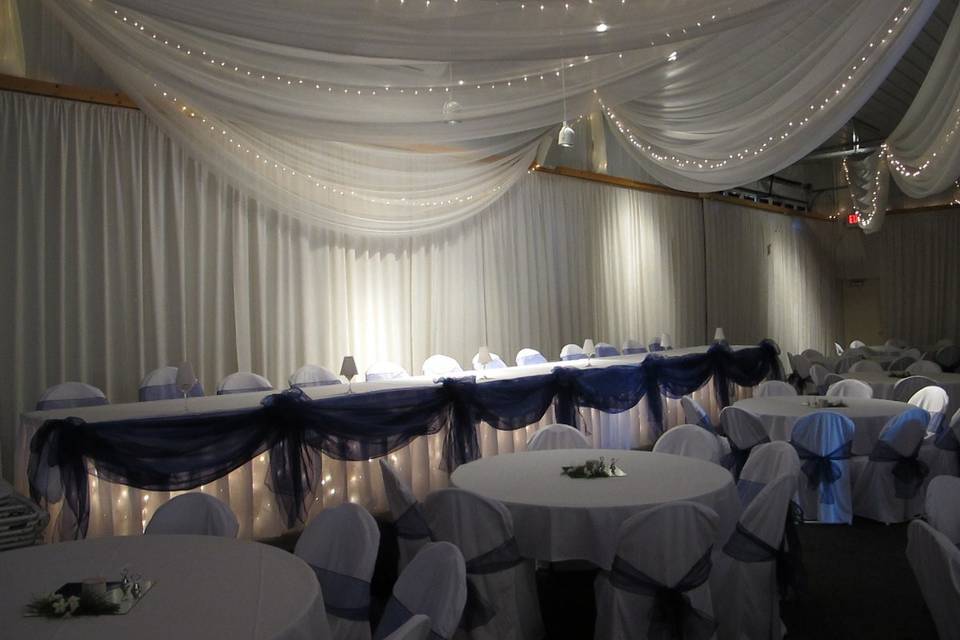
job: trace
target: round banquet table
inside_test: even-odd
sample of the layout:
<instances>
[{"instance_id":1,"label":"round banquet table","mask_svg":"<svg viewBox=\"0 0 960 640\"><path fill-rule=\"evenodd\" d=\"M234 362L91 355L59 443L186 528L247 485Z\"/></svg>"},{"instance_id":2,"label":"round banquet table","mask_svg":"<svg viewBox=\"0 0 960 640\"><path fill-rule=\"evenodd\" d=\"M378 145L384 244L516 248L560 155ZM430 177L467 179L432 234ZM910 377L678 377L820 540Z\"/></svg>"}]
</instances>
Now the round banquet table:
<instances>
[{"instance_id":1,"label":"round banquet table","mask_svg":"<svg viewBox=\"0 0 960 640\"><path fill-rule=\"evenodd\" d=\"M843 377L857 379L867 383L873 390L875 398L892 399L894 386L901 379L890 376L888 372L857 372L842 375ZM946 419L949 420L960 407L960 373L924 373L919 375L930 378L945 390L949 397L949 402L945 412Z\"/></svg>"},{"instance_id":2,"label":"round banquet table","mask_svg":"<svg viewBox=\"0 0 960 640\"><path fill-rule=\"evenodd\" d=\"M853 447L853 455L868 455L877 441L880 432L890 418L900 414L908 408L908 404L890 400L876 399L842 398L847 407L829 408L817 408L805 404L818 399L823 399L823 396L782 396L778 397L755 397L736 402L733 406L741 408L758 417L764 426L771 440L776 441L790 441L793 427L797 420L814 412L825 411L839 413L848 417L854 422L855 428Z\"/></svg>"},{"instance_id":3,"label":"round banquet table","mask_svg":"<svg viewBox=\"0 0 960 640\"><path fill-rule=\"evenodd\" d=\"M533 451L485 457L461 466L451 476L452 485L502 502L512 514L515 535L522 556L543 561L587 560L602 568L610 568L616 551L619 527L630 516L660 504L684 500L696 501L715 510L721 518L720 539L725 541L734 530L740 511L740 504L731 473L718 465L695 459L666 454L639 451L578 449L571 450ZM574 479L561 474L563 466L580 464L601 456L608 462L614 457L627 475L623 477L591 479Z\"/></svg>"},{"instance_id":4,"label":"round banquet table","mask_svg":"<svg viewBox=\"0 0 960 640\"><path fill-rule=\"evenodd\" d=\"M289 553L262 544L207 536L153 535L93 539L37 546L0 553L0 636L8 640L81 639L89 640L174 638L178 640L224 638L303 640L326 640L331 637L316 576L303 561ZM118 581L123 566L155 583L127 614L53 619L22 616L23 607L36 595L56 591L62 584L100 575Z\"/></svg>"}]
</instances>

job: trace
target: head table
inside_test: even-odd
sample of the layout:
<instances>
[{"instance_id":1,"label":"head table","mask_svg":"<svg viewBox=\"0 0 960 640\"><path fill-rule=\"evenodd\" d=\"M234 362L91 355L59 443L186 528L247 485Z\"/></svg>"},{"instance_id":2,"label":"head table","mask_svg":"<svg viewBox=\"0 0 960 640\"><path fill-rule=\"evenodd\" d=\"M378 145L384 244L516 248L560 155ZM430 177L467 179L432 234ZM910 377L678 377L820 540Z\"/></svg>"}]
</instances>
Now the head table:
<instances>
[{"instance_id":1,"label":"head table","mask_svg":"<svg viewBox=\"0 0 960 640\"><path fill-rule=\"evenodd\" d=\"M513 519L514 532L521 556L544 561L585 560L609 570L616 552L620 525L632 515L658 505L684 500L695 501L715 510L721 518L720 538L725 540L734 530L740 511L740 503L732 475L724 467L705 461L668 454L636 451L575 449L571 450L531 451L480 459L459 467L451 476L452 485L501 502L509 509ZM627 475L622 477L583 479L562 475L562 466L577 465L602 456L608 464L612 458Z\"/></svg>"},{"instance_id":2,"label":"head table","mask_svg":"<svg viewBox=\"0 0 960 640\"><path fill-rule=\"evenodd\" d=\"M647 354L578 360L463 373L442 382L419 376L395 380L303 388L300 406L314 407L344 431L354 413L371 413L369 430L381 427L368 407L398 395L408 414L422 410L423 403L437 402L437 393L459 394L475 389L484 403L490 397L511 410L533 393L547 402L519 417L501 419L480 407L475 457L523 451L528 437L539 427L559 420L560 396L568 400L567 419L583 429L596 447L625 449L651 443L659 430L685 421L677 397L690 393L716 418L721 407L713 381L721 368L731 390L730 401L749 396L753 385L778 372L777 348L766 341L759 346L714 345ZM261 448L254 455L199 483L161 491L148 481L125 482L103 473L96 456L83 456L88 465L84 490L88 516L86 537L139 534L155 510L174 495L196 487L225 501L239 518L241 537L266 538L291 529L289 493L279 494L270 474L276 449ZM418 497L450 483L444 462L450 451L449 429L423 429L418 437L379 439L373 453L327 446L309 462L308 472L318 475L304 515L347 500L360 503L375 511L387 509L379 469L374 458L385 454ZM34 436L56 421L63 438L76 431L71 421L75 419L87 430L100 428L96 437L107 440L150 424L159 429L165 421L181 421L175 430L150 432L149 438L160 439L171 459L169 438L194 435L193 422L264 411L260 405L278 399L278 391L272 391L23 413L18 429L15 462L16 487L29 494L28 470ZM77 535L77 520L53 487L41 487L52 495L47 506L53 519L47 533L47 540L68 539ZM661 420L653 423L650 396L654 391ZM615 404L613 410L592 399L599 395ZM71 442L67 450L85 447L84 442ZM196 455L187 444L182 456ZM217 441L207 447L216 456ZM107 454L118 448L110 441ZM393 418L383 414L387 428ZM516 384L520 389L504 396ZM337 403L332 413L325 408Z\"/></svg>"},{"instance_id":3,"label":"head table","mask_svg":"<svg viewBox=\"0 0 960 640\"><path fill-rule=\"evenodd\" d=\"M10 640L130 639L143 640L174 638L181 640L220 638L246 638L262 640L325 640L331 638L318 581L309 566L297 557L282 550L258 543L205 536L166 536L151 535L96 539L37 546L0 553L0 618L3 638ZM35 596L54 591L63 584L100 576L119 581L123 568L155 583L126 615L83 616L63 620L22 616L23 607Z\"/></svg>"},{"instance_id":4,"label":"head table","mask_svg":"<svg viewBox=\"0 0 960 640\"><path fill-rule=\"evenodd\" d=\"M855 428L852 451L853 455L869 455L879 438L879 434L890 418L898 415L911 406L905 403L879 399L839 398L847 406L832 408L815 408L807 404L817 400L822 400L823 396L774 396L749 398L739 401L733 406L741 408L758 417L765 428L770 439L774 441L790 441L794 424L802 417L818 411L829 411L847 416L854 422Z\"/></svg>"}]
</instances>

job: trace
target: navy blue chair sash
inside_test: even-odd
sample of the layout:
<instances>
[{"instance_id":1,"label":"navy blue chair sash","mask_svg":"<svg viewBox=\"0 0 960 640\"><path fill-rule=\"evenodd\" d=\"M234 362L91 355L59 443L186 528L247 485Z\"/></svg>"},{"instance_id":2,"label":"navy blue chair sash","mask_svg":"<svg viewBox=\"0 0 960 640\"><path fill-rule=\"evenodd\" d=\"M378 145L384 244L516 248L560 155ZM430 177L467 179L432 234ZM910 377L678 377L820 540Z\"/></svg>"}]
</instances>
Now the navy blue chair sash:
<instances>
[{"instance_id":1,"label":"navy blue chair sash","mask_svg":"<svg viewBox=\"0 0 960 640\"><path fill-rule=\"evenodd\" d=\"M460 624L462 628L468 631L486 625L496 614L496 607L482 595L472 578L473 576L486 575L508 570L523 562L515 537L511 537L499 546L466 562L467 584L467 598Z\"/></svg>"},{"instance_id":2,"label":"navy blue chair sash","mask_svg":"<svg viewBox=\"0 0 960 640\"><path fill-rule=\"evenodd\" d=\"M342 619L369 622L370 593L370 584L361 579L311 565L319 581L326 611L329 614Z\"/></svg>"},{"instance_id":3,"label":"navy blue chair sash","mask_svg":"<svg viewBox=\"0 0 960 640\"><path fill-rule=\"evenodd\" d=\"M735 481L738 481L743 468L753 448L762 444L771 442L769 437L765 437L748 447L739 448L732 439L729 439L731 450L729 454L725 455L721 461L722 466L731 471Z\"/></svg>"},{"instance_id":4,"label":"navy blue chair sash","mask_svg":"<svg viewBox=\"0 0 960 640\"><path fill-rule=\"evenodd\" d=\"M716 628L716 623L713 618L693 607L687 592L704 584L708 580L712 564L711 557L712 546L675 585L670 587L659 582L641 571L619 556L616 557L609 575L611 584L618 589L654 598L654 604L648 629L648 639L653 640L670 640L678 638L685 640L706 640L712 636Z\"/></svg>"},{"instance_id":5,"label":"navy blue chair sash","mask_svg":"<svg viewBox=\"0 0 960 640\"><path fill-rule=\"evenodd\" d=\"M431 538L431 532L425 518L422 513L419 503L414 502L396 519L394 524L398 538L417 540Z\"/></svg>"},{"instance_id":6,"label":"navy blue chair sash","mask_svg":"<svg viewBox=\"0 0 960 640\"><path fill-rule=\"evenodd\" d=\"M894 485L896 498L909 499L915 497L929 472L929 466L918 458L919 445L912 455L904 456L899 453L887 441L879 440L870 453L869 460L879 462L895 462L892 471L895 480Z\"/></svg>"},{"instance_id":7,"label":"navy blue chair sash","mask_svg":"<svg viewBox=\"0 0 960 640\"><path fill-rule=\"evenodd\" d=\"M406 607L400 602L395 597L391 596L386 605L379 624L373 636L373 640L383 640L392 633L413 617L414 613ZM450 640L431 629L431 630L427 640Z\"/></svg>"},{"instance_id":8,"label":"navy blue chair sash","mask_svg":"<svg viewBox=\"0 0 960 640\"><path fill-rule=\"evenodd\" d=\"M801 470L808 479L808 485L820 491L820 501L824 504L835 504L836 498L833 485L842 475L842 469L837 462L851 458L852 441L846 442L836 449L824 455L817 454L791 440L791 445L795 448L802 462Z\"/></svg>"}]
</instances>

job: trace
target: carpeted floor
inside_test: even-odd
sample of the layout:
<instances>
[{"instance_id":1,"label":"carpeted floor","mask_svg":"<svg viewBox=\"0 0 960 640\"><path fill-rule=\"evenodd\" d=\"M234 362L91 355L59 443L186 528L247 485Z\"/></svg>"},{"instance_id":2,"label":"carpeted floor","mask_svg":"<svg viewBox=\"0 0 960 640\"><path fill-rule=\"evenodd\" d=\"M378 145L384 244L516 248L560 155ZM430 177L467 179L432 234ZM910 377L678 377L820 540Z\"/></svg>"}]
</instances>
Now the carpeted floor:
<instances>
[{"instance_id":1,"label":"carpeted floor","mask_svg":"<svg viewBox=\"0 0 960 640\"><path fill-rule=\"evenodd\" d=\"M806 592L782 605L782 617L788 629L788 640L936 640L937 634L905 556L907 524L885 526L859 518L852 526L805 524L800 527L808 583ZM543 616L549 640L588 640L592 637L595 612L592 584L595 573L539 570L537 578ZM376 621L396 576L396 543L390 525L382 526L382 542L372 589L375 601L372 614ZM291 550L296 539L285 538L271 542Z\"/></svg>"}]
</instances>

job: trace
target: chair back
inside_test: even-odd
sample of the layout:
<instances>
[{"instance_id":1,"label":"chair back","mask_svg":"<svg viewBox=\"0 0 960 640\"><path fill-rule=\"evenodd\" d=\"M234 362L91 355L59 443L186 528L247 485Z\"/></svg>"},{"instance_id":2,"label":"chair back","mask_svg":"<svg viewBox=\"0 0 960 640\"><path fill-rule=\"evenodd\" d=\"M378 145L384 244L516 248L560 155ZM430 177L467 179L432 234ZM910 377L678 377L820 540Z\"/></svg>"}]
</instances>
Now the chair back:
<instances>
[{"instance_id":1,"label":"chair back","mask_svg":"<svg viewBox=\"0 0 960 640\"><path fill-rule=\"evenodd\" d=\"M951 371L955 369L960 363L960 346L950 344L942 347L937 350L934 358L935 362L941 366L944 370Z\"/></svg>"},{"instance_id":2,"label":"chair back","mask_svg":"<svg viewBox=\"0 0 960 640\"><path fill-rule=\"evenodd\" d=\"M788 359L790 362L793 369L802 380L811 379L811 371L812 363L808 360L800 355L788 353Z\"/></svg>"},{"instance_id":3,"label":"chair back","mask_svg":"<svg viewBox=\"0 0 960 640\"><path fill-rule=\"evenodd\" d=\"M784 474L775 478L765 485L748 504L743 506L738 525L771 547L778 548L783 537L789 503L797 491L797 476L788 474ZM730 542L736 539L736 533Z\"/></svg>"},{"instance_id":4,"label":"chair back","mask_svg":"<svg viewBox=\"0 0 960 640\"><path fill-rule=\"evenodd\" d=\"M449 356L439 354L435 354L425 360L422 366L422 374L434 378L441 378L462 373L463 370L457 360Z\"/></svg>"},{"instance_id":5,"label":"chair back","mask_svg":"<svg viewBox=\"0 0 960 640\"><path fill-rule=\"evenodd\" d=\"M334 637L369 638L370 588L379 546L380 534L376 521L362 506L347 502L332 508L324 509L308 523L296 543L294 554L306 562L316 573L321 588L324 604Z\"/></svg>"},{"instance_id":6,"label":"chair back","mask_svg":"<svg viewBox=\"0 0 960 640\"><path fill-rule=\"evenodd\" d=\"M831 372L824 366L818 363L810 365L809 371L810 377L814 384L819 389L826 384L826 378Z\"/></svg>"},{"instance_id":7,"label":"chair back","mask_svg":"<svg viewBox=\"0 0 960 640\"><path fill-rule=\"evenodd\" d=\"M225 377L218 386L217 391L217 395L222 395L268 391L273 389L272 383L264 377L254 373L248 372L236 372Z\"/></svg>"},{"instance_id":8,"label":"chair back","mask_svg":"<svg viewBox=\"0 0 960 640\"><path fill-rule=\"evenodd\" d=\"M178 367L167 366L155 369L144 376L139 385L138 394L139 402L148 401L183 398L183 394L177 383ZM204 393L201 383L197 381L187 393L187 397L202 397Z\"/></svg>"},{"instance_id":9,"label":"chair back","mask_svg":"<svg viewBox=\"0 0 960 640\"><path fill-rule=\"evenodd\" d=\"M825 522L850 523L853 517L849 458L855 428L853 422L847 416L829 411L818 411L799 419L794 425L790 443L796 448L801 461L801 505L806 516Z\"/></svg>"},{"instance_id":10,"label":"chair back","mask_svg":"<svg viewBox=\"0 0 960 640\"><path fill-rule=\"evenodd\" d=\"M364 375L366 381L376 381L405 379L410 377L408 372L401 366L395 363L388 361L378 361L371 365L366 371Z\"/></svg>"},{"instance_id":11,"label":"chair back","mask_svg":"<svg viewBox=\"0 0 960 640\"><path fill-rule=\"evenodd\" d=\"M551 424L540 429L530 437L527 443L527 451L534 451L568 449L590 449L594 447L587 437L574 427L561 424Z\"/></svg>"},{"instance_id":12,"label":"chair back","mask_svg":"<svg viewBox=\"0 0 960 640\"><path fill-rule=\"evenodd\" d=\"M624 355L631 355L645 353L647 352L647 348L639 341L634 339L627 339L622 343L621 353Z\"/></svg>"},{"instance_id":13,"label":"chair back","mask_svg":"<svg viewBox=\"0 0 960 640\"><path fill-rule=\"evenodd\" d=\"M857 352L849 351L842 357L841 357L834 363L833 372L841 374L849 372L850 368L856 363L864 359L864 355Z\"/></svg>"},{"instance_id":14,"label":"chair back","mask_svg":"<svg viewBox=\"0 0 960 640\"><path fill-rule=\"evenodd\" d=\"M923 440L926 436L926 429L928 421L928 413L918 407L913 407L889 419L878 436L878 441L883 442L903 457L915 457Z\"/></svg>"},{"instance_id":15,"label":"chair back","mask_svg":"<svg viewBox=\"0 0 960 640\"><path fill-rule=\"evenodd\" d=\"M758 387L755 393L755 397L773 397L794 396L798 395L796 389L789 383L779 380L769 380L761 383Z\"/></svg>"},{"instance_id":16,"label":"chair back","mask_svg":"<svg viewBox=\"0 0 960 640\"><path fill-rule=\"evenodd\" d=\"M960 599L960 550L944 535L922 520L913 520L908 527L908 541L906 555L919 584L921 592L934 620L940 640L960 640L960 606L956 606Z\"/></svg>"},{"instance_id":17,"label":"chair back","mask_svg":"<svg viewBox=\"0 0 960 640\"><path fill-rule=\"evenodd\" d=\"M938 386L937 382L927 377L919 375L911 375L896 382L893 389L893 400L901 402L907 402L920 390L929 386Z\"/></svg>"},{"instance_id":18,"label":"chair back","mask_svg":"<svg viewBox=\"0 0 960 640\"><path fill-rule=\"evenodd\" d=\"M928 432L937 432L943 421L945 412L949 402L949 398L945 390L938 386L927 386L916 392L908 401L908 403L925 410L929 415Z\"/></svg>"},{"instance_id":19,"label":"chair back","mask_svg":"<svg viewBox=\"0 0 960 640\"><path fill-rule=\"evenodd\" d=\"M414 616L420 614L426 615L431 621L431 637L440 640L450 640L456 632L467 598L465 559L456 546L447 542L429 543L413 558L397 579L374 636L374 640L383 640Z\"/></svg>"},{"instance_id":20,"label":"chair back","mask_svg":"<svg viewBox=\"0 0 960 640\"><path fill-rule=\"evenodd\" d=\"M837 356L842 356L844 352L844 348L839 342L835 342L834 345L835 352Z\"/></svg>"},{"instance_id":21,"label":"chair back","mask_svg":"<svg viewBox=\"0 0 960 640\"><path fill-rule=\"evenodd\" d=\"M478 353L471 359L471 364L474 371L505 368L508 367L507 366L500 356L491 352L490 355L490 362L485 364L480 362L480 354Z\"/></svg>"},{"instance_id":22,"label":"chair back","mask_svg":"<svg viewBox=\"0 0 960 640\"><path fill-rule=\"evenodd\" d=\"M681 398L681 404L687 424L695 424L700 426L715 434L716 429L705 409L696 401L689 396L685 396Z\"/></svg>"},{"instance_id":23,"label":"chair back","mask_svg":"<svg viewBox=\"0 0 960 640\"><path fill-rule=\"evenodd\" d=\"M960 499L960 477L943 475L938 475L931 480L926 491L925 504L926 519L933 527L943 534L954 544L960 543Z\"/></svg>"},{"instance_id":24,"label":"chair back","mask_svg":"<svg viewBox=\"0 0 960 640\"><path fill-rule=\"evenodd\" d=\"M588 356L579 345L570 343L564 346L560 352L560 359L563 361L569 361L582 359L586 359Z\"/></svg>"},{"instance_id":25,"label":"chair back","mask_svg":"<svg viewBox=\"0 0 960 640\"><path fill-rule=\"evenodd\" d=\"M98 388L88 384L79 382L67 382L48 387L37 402L36 410L40 411L69 408L106 405L108 402L103 392Z\"/></svg>"},{"instance_id":26,"label":"chair back","mask_svg":"<svg viewBox=\"0 0 960 640\"><path fill-rule=\"evenodd\" d=\"M671 428L661 435L654 445L653 452L658 453L666 453L699 459L719 464L721 452L718 438L698 425L685 424Z\"/></svg>"},{"instance_id":27,"label":"chair back","mask_svg":"<svg viewBox=\"0 0 960 640\"><path fill-rule=\"evenodd\" d=\"M596 344L595 348L597 357L612 357L619 356L620 354L616 347L611 344L602 342Z\"/></svg>"},{"instance_id":28,"label":"chair back","mask_svg":"<svg viewBox=\"0 0 960 640\"><path fill-rule=\"evenodd\" d=\"M340 384L341 382L338 375L332 371L322 366L308 364L301 367L289 377L288 382L290 388L302 388Z\"/></svg>"},{"instance_id":29,"label":"chair back","mask_svg":"<svg viewBox=\"0 0 960 640\"><path fill-rule=\"evenodd\" d=\"M399 569L402 570L407 564L430 539L431 534L420 505L410 489L400 478L385 458L380 458L379 463L386 497L398 539L399 553Z\"/></svg>"},{"instance_id":30,"label":"chair back","mask_svg":"<svg viewBox=\"0 0 960 640\"><path fill-rule=\"evenodd\" d=\"M859 349L863 348L867 346L866 343L860 340L854 340L850 343L849 348L852 349Z\"/></svg>"},{"instance_id":31,"label":"chair back","mask_svg":"<svg viewBox=\"0 0 960 640\"><path fill-rule=\"evenodd\" d=\"M916 360L921 359L922 353L919 349L915 347L911 347L901 352L901 356L905 356L912 357Z\"/></svg>"},{"instance_id":32,"label":"chair back","mask_svg":"<svg viewBox=\"0 0 960 640\"><path fill-rule=\"evenodd\" d=\"M891 362L887 369L890 371L904 371L912 364L918 360L911 356L901 356Z\"/></svg>"},{"instance_id":33,"label":"chair back","mask_svg":"<svg viewBox=\"0 0 960 640\"><path fill-rule=\"evenodd\" d=\"M761 421L754 415L736 406L728 406L721 411L720 420L724 433L729 439L732 446L742 450L748 450L758 445L769 441L769 436Z\"/></svg>"},{"instance_id":34,"label":"chair back","mask_svg":"<svg viewBox=\"0 0 960 640\"><path fill-rule=\"evenodd\" d=\"M826 393L826 397L840 397L869 399L873 397L873 392L872 387L863 381L854 379L843 379L830 385Z\"/></svg>"},{"instance_id":35,"label":"chair back","mask_svg":"<svg viewBox=\"0 0 960 640\"><path fill-rule=\"evenodd\" d=\"M398 628L387 636L384 640L428 640L431 632L431 622L429 617L423 614L416 614L410 618Z\"/></svg>"},{"instance_id":36,"label":"chair back","mask_svg":"<svg viewBox=\"0 0 960 640\"><path fill-rule=\"evenodd\" d=\"M850 367L849 372L853 373L858 372L882 372L883 368L879 363L873 360L860 360L853 363Z\"/></svg>"},{"instance_id":37,"label":"chair back","mask_svg":"<svg viewBox=\"0 0 960 640\"><path fill-rule=\"evenodd\" d=\"M227 504L212 496L198 492L190 492L174 497L156 510L145 528L144 534L160 534L203 535L236 538L239 528L238 520Z\"/></svg>"},{"instance_id":38,"label":"chair back","mask_svg":"<svg viewBox=\"0 0 960 640\"><path fill-rule=\"evenodd\" d=\"M515 360L517 366L524 366L540 364L547 362L546 358L537 350L530 348L522 348L517 354Z\"/></svg>"},{"instance_id":39,"label":"chair back","mask_svg":"<svg viewBox=\"0 0 960 640\"><path fill-rule=\"evenodd\" d=\"M763 489L779 478L786 476L792 478L795 487L799 479L801 465L797 452L789 443L779 441L757 445L751 452L737 480L737 489L742 508L746 508Z\"/></svg>"},{"instance_id":40,"label":"chair back","mask_svg":"<svg viewBox=\"0 0 960 640\"><path fill-rule=\"evenodd\" d=\"M935 362L928 360L918 360L910 364L906 369L907 373L914 375L928 373L938 373L942 372L942 368Z\"/></svg>"},{"instance_id":41,"label":"chair back","mask_svg":"<svg viewBox=\"0 0 960 640\"><path fill-rule=\"evenodd\" d=\"M807 359L811 361L819 361L821 362L825 360L824 354L815 349L809 348L801 351L800 355Z\"/></svg>"}]
</instances>

